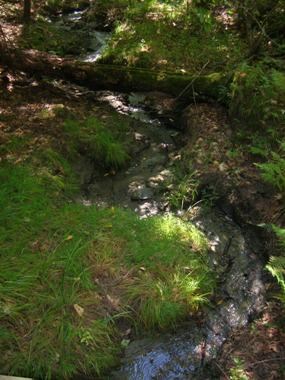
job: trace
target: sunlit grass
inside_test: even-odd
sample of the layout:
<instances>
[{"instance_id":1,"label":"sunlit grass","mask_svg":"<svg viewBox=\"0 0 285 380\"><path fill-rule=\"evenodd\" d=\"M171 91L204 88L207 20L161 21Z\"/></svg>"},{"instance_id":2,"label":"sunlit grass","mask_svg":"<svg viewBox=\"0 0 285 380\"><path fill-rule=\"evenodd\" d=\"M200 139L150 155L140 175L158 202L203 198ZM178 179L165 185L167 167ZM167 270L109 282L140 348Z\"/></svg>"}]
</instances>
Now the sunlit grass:
<instances>
[{"instance_id":1,"label":"sunlit grass","mask_svg":"<svg viewBox=\"0 0 285 380\"><path fill-rule=\"evenodd\" d=\"M102 61L113 62L119 64L127 64L133 66L179 71L184 70L192 72L200 69L208 62L206 69L209 72L231 69L241 60L245 53L245 47L238 37L233 33L220 30L210 12L201 8L190 8L187 14L185 2L165 4L154 1L132 6L126 14L123 22L118 24L103 55Z\"/></svg>"},{"instance_id":2,"label":"sunlit grass","mask_svg":"<svg viewBox=\"0 0 285 380\"><path fill-rule=\"evenodd\" d=\"M3 353L0 359L1 370L8 374L50 378L54 376L59 379L69 377L78 372L89 374L100 373L116 364L120 347L120 333L116 321L123 318L138 331L171 328L206 302L214 286L214 277L207 264L207 242L204 236L191 225L172 216L158 217L142 220L132 212L114 208L102 209L67 203L59 197L54 200L53 181L43 177L44 170L40 170L37 174L30 167L5 164L0 169L1 184L0 205L2 210L0 235L1 253L0 294L0 342Z\"/></svg>"}]
</instances>

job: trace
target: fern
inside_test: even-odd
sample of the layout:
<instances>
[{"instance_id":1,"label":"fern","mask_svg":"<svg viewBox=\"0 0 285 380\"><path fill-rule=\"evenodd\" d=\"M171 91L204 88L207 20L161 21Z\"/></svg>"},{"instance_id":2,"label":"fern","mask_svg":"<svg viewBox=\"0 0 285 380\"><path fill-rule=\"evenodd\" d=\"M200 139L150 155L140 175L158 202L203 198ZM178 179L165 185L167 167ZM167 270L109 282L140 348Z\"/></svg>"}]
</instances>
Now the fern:
<instances>
[{"instance_id":1,"label":"fern","mask_svg":"<svg viewBox=\"0 0 285 380\"><path fill-rule=\"evenodd\" d=\"M272 152L270 160L268 162L256 165L261 169L262 173L261 175L264 180L270 183L280 191L285 193L285 157L284 159L285 151L285 143L281 141L280 146L280 153Z\"/></svg>"},{"instance_id":2,"label":"fern","mask_svg":"<svg viewBox=\"0 0 285 380\"><path fill-rule=\"evenodd\" d=\"M281 301L285 306L285 229L280 228L276 226L273 226L273 229L279 240L280 244L282 248L282 252L280 256L272 256L269 261L269 262L266 267L268 271L272 274L273 277L275 277L281 288L281 292L278 296L277 298L281 300Z\"/></svg>"}]
</instances>

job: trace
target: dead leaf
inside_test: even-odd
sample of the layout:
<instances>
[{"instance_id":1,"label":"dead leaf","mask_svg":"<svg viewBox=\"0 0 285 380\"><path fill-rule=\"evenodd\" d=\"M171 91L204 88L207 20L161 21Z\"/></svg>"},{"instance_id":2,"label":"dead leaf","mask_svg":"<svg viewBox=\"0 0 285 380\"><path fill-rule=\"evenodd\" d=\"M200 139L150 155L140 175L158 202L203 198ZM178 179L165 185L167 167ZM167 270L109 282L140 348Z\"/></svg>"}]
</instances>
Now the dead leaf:
<instances>
[{"instance_id":1,"label":"dead leaf","mask_svg":"<svg viewBox=\"0 0 285 380\"><path fill-rule=\"evenodd\" d=\"M120 303L119 299L111 297L111 296L107 294L106 297L109 302L114 310L118 310L116 311L120 310L119 303Z\"/></svg>"},{"instance_id":2,"label":"dead leaf","mask_svg":"<svg viewBox=\"0 0 285 380\"><path fill-rule=\"evenodd\" d=\"M84 313L84 308L83 308L77 304L75 304L73 305L74 309L80 318L81 317L82 317Z\"/></svg>"}]
</instances>

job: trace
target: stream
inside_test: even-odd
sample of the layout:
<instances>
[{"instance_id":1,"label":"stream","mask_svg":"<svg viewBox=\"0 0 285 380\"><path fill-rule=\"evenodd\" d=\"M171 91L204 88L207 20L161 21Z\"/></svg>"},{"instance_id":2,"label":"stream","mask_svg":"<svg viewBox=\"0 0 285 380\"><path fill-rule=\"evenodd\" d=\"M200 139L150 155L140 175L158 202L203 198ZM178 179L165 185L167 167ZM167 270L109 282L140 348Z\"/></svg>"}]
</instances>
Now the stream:
<instances>
[{"instance_id":1,"label":"stream","mask_svg":"<svg viewBox=\"0 0 285 380\"><path fill-rule=\"evenodd\" d=\"M263 243L254 229L242 227L216 207L208 208L197 206L187 211L181 211L179 215L193 223L209 238L209 256L212 267L219 277L217 290L208 308L200 321L191 317L175 333L163 334L134 341L126 348L121 367L111 373L107 378L116 379L141 380L160 379L213 379L214 361L226 340L230 337L234 330L245 326L253 320L263 308L265 291L262 259ZM132 118L133 156L129 167L113 175L98 175L88 160L78 163L77 171L81 174L82 196L79 201L87 206L94 204L103 207L118 206L132 209L143 218L170 212L169 207L164 198L164 194L173 179L173 168L181 147L180 138L183 134L178 125L171 116L165 117L158 112L149 109L146 104L147 94L124 94L102 91L95 94L97 100ZM89 51L78 59L94 62L99 58L109 37L109 33L93 30L89 32L95 37ZM79 25L84 10L67 15L60 22Z\"/></svg>"},{"instance_id":2,"label":"stream","mask_svg":"<svg viewBox=\"0 0 285 380\"><path fill-rule=\"evenodd\" d=\"M114 175L108 173L103 176L92 169L92 163L88 162L79 163L77 170L81 175L85 196L83 199L83 204L95 204L101 206L107 206L114 205L132 209L142 217L152 216L164 212L168 210L168 203L165 201L163 191L170 184L173 177L173 165L177 151L176 142L180 133L174 129L164 127L158 118L152 118L144 109L142 103L147 99L147 94L119 94L101 91L96 94L98 100L108 104L118 112L128 115L133 119L132 124L131 138L133 142L131 162L130 166L126 169L120 171Z\"/></svg>"},{"instance_id":3,"label":"stream","mask_svg":"<svg viewBox=\"0 0 285 380\"><path fill-rule=\"evenodd\" d=\"M213 363L224 343L236 329L247 326L263 309L265 292L262 257L264 249L263 244L255 229L242 227L217 207L207 208L196 205L187 210L180 210L176 215L193 223L207 236L209 243L209 257L212 268L218 275L218 286L210 307L206 310L201 321L190 317L177 332L170 334L160 334L156 336L133 341L127 348L120 368L107 378L116 379L141 380L160 379L214 379L211 374ZM96 92L97 101L108 104L119 112L129 115L133 120L133 148L134 154L129 167L111 176L104 176L97 174L89 175L92 171L92 164L88 164L85 168L89 174L87 183L83 186L83 197L81 201L87 206L93 204L103 207L118 206L132 209L143 218L171 212L163 196L167 188L164 183L169 184L174 177L173 167L180 148L182 131L175 127L174 119L160 121L161 116L158 112L156 119L145 105L149 94L126 94L106 92ZM84 176L84 163L78 170Z\"/></svg>"}]
</instances>

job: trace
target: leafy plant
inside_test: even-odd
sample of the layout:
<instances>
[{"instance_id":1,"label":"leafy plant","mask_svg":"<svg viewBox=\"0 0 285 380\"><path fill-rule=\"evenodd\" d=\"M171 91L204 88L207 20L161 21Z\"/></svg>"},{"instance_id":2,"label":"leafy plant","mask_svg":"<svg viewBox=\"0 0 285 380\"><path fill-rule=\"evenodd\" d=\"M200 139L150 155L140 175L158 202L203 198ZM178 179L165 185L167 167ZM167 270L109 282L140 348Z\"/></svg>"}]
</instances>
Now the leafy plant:
<instances>
[{"instance_id":1,"label":"leafy plant","mask_svg":"<svg viewBox=\"0 0 285 380\"><path fill-rule=\"evenodd\" d=\"M268 161L264 163L258 164L256 165L261 169L262 175L261 173L263 179L268 182L274 186L280 191L285 193L285 142L280 143L279 153L275 152L271 152L270 156Z\"/></svg>"},{"instance_id":2,"label":"leafy plant","mask_svg":"<svg viewBox=\"0 0 285 380\"><path fill-rule=\"evenodd\" d=\"M262 126L265 128L272 127L272 125L278 126L284 124L284 120L282 108L285 100L283 95L285 87L285 74L276 70L269 70L261 63L253 66L246 63L242 63L236 72L231 87L230 114L232 118L240 121L246 124L249 128L253 128Z\"/></svg>"},{"instance_id":3,"label":"leafy plant","mask_svg":"<svg viewBox=\"0 0 285 380\"><path fill-rule=\"evenodd\" d=\"M233 366L230 370L230 380L248 380L249 378L245 371L244 364L243 360L242 360L239 358L234 358L234 368Z\"/></svg>"},{"instance_id":4,"label":"leafy plant","mask_svg":"<svg viewBox=\"0 0 285 380\"><path fill-rule=\"evenodd\" d=\"M279 296L280 300L285 304L285 229L277 227L278 226L273 226L273 229L279 240L281 248L281 252L280 256L272 256L269 261L269 262L266 267L272 275L273 276L275 277L279 284L281 288L281 292Z\"/></svg>"}]
</instances>

